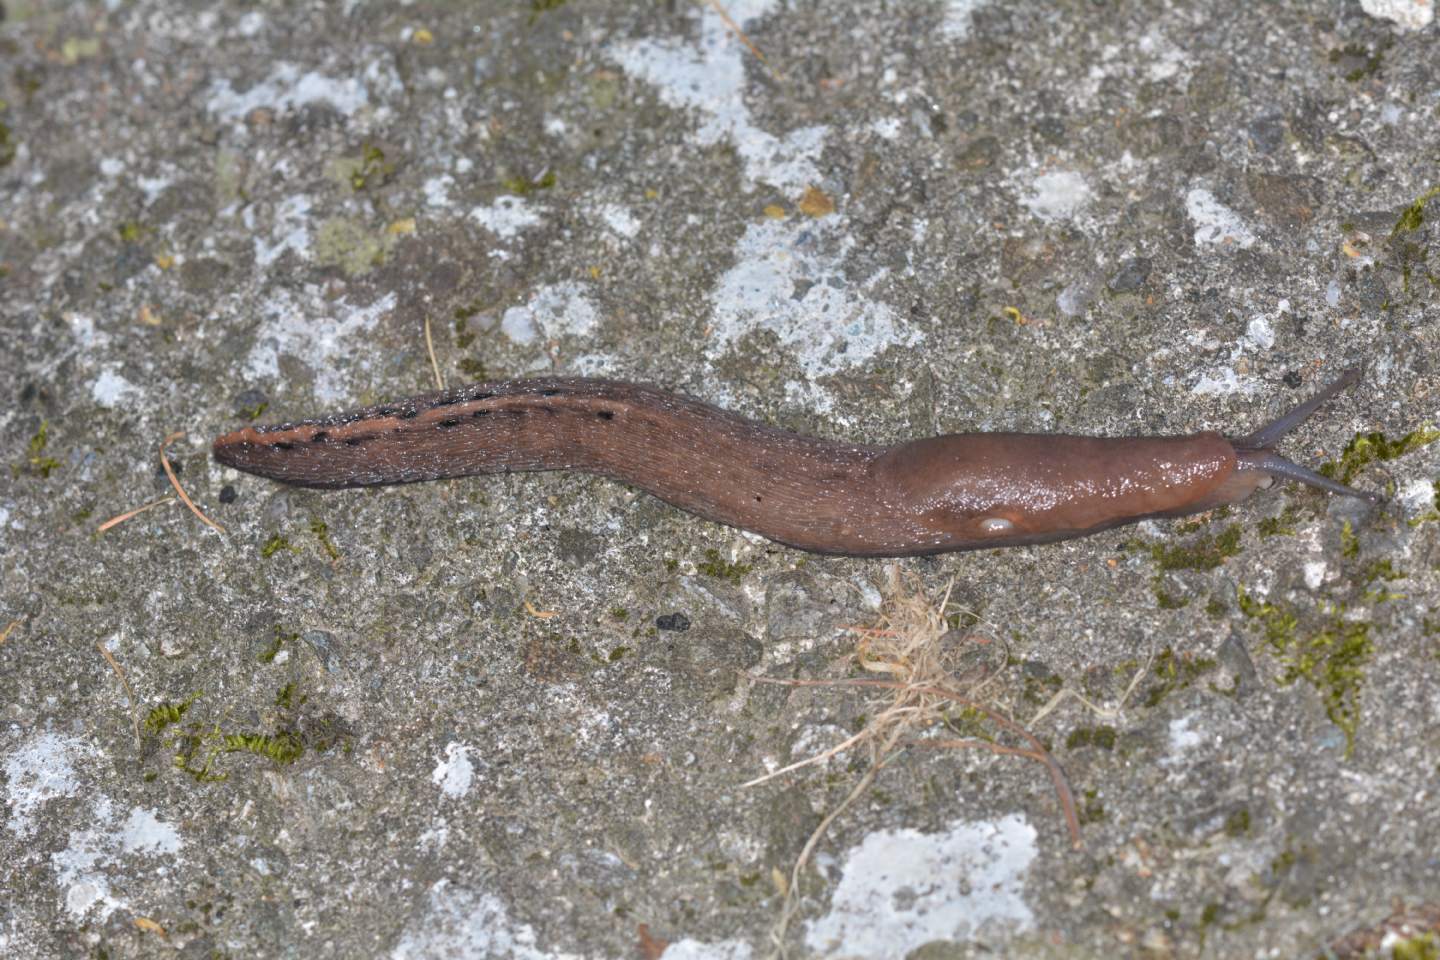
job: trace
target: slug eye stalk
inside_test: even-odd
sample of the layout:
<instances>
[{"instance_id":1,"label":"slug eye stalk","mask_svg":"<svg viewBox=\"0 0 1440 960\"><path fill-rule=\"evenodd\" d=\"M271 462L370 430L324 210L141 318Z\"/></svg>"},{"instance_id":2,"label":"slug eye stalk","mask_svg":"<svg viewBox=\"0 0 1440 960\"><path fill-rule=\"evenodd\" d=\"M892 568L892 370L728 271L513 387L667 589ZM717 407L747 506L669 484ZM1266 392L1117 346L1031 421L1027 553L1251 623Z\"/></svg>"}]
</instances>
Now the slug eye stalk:
<instances>
[{"instance_id":1,"label":"slug eye stalk","mask_svg":"<svg viewBox=\"0 0 1440 960\"><path fill-rule=\"evenodd\" d=\"M1307 400L1249 434L1231 441L1236 453L1238 470L1260 471L1272 477L1292 480L1336 494L1378 503L1382 498L1377 494L1357 490L1282 457L1272 449L1281 439L1301 425L1331 399L1347 388L1359 382L1362 371L1360 365L1344 370L1341 376Z\"/></svg>"}]
</instances>

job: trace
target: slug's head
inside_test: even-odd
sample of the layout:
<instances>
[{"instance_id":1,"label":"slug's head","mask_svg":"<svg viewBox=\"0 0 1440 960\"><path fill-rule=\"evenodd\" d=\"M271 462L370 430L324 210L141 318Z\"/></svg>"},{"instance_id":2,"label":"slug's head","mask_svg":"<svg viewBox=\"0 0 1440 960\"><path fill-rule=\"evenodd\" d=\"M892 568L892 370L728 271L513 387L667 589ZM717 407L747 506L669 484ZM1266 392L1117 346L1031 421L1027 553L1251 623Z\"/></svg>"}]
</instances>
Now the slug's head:
<instances>
[{"instance_id":1,"label":"slug's head","mask_svg":"<svg viewBox=\"0 0 1440 960\"><path fill-rule=\"evenodd\" d=\"M1378 495L1357 490L1282 457L1272 449L1279 440L1299 426L1337 393L1358 382L1362 369L1357 366L1348 369L1339 377L1308 400L1249 434L1233 441L1237 477L1260 477L1257 482L1267 486L1271 479L1289 479L1339 495L1357 498L1376 503L1381 499Z\"/></svg>"},{"instance_id":2,"label":"slug's head","mask_svg":"<svg viewBox=\"0 0 1440 960\"><path fill-rule=\"evenodd\" d=\"M1188 437L1106 438L1012 434L949 435L912 442L888 452L877 466L885 472L884 486L899 491L896 505L929 535L946 537L951 549L1040 543L1084 535L1145 517L1192 512L1241 498L1265 480L1258 474L1236 477L1234 449L1216 433Z\"/></svg>"}]
</instances>

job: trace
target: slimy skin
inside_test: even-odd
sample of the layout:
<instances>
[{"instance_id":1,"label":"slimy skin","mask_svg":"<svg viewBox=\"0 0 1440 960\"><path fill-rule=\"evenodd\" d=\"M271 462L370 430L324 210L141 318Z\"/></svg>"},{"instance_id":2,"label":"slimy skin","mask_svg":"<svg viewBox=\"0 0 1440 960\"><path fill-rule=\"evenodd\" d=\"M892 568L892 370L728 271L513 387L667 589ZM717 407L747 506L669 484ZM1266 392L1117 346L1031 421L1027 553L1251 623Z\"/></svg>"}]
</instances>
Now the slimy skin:
<instances>
[{"instance_id":1,"label":"slimy skin","mask_svg":"<svg viewBox=\"0 0 1440 960\"><path fill-rule=\"evenodd\" d=\"M241 470L301 487L344 488L520 471L575 470L620 480L703 518L754 532L778 542L816 553L858 556L905 556L1049 542L1077 537L1150 517L1176 517L1236 502L1280 476L1346 496L1377 500L1284 459L1270 448L1358 376L1354 368L1312 398L1253 434L1233 441L1210 431L1187 436L1113 438L1005 433L944 435L885 447L851 444L804 436L746 419L694 399L642 385L597 379L557 378L487 382L315 420L240 429L216 439L215 459Z\"/></svg>"}]
</instances>

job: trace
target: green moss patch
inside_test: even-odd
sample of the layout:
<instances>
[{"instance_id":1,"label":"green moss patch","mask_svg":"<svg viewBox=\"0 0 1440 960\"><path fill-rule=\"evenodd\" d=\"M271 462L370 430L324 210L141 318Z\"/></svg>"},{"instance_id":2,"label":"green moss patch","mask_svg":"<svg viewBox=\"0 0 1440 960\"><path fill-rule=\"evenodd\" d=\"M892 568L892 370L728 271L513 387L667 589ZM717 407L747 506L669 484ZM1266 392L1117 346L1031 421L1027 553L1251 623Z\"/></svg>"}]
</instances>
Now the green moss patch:
<instances>
[{"instance_id":1,"label":"green moss patch","mask_svg":"<svg viewBox=\"0 0 1440 960\"><path fill-rule=\"evenodd\" d=\"M1373 649L1369 622L1344 619L1344 604L1335 604L1319 618L1303 621L1299 613L1289 605L1256 600L1241 587L1237 587L1237 602L1243 614L1261 625L1267 643L1278 658L1283 668L1281 683L1286 684L1302 679L1311 684L1321 696L1329 719L1346 734L1347 756L1352 752L1359 719L1359 692Z\"/></svg>"},{"instance_id":2,"label":"green moss patch","mask_svg":"<svg viewBox=\"0 0 1440 960\"><path fill-rule=\"evenodd\" d=\"M1410 433L1396 440L1389 440L1383 433L1375 432L1356 435L1346 446L1338 462L1328 462L1318 467L1321 474L1347 484L1363 469L1372 462L1392 460L1428 445L1440 438L1440 431L1424 428Z\"/></svg>"}]
</instances>

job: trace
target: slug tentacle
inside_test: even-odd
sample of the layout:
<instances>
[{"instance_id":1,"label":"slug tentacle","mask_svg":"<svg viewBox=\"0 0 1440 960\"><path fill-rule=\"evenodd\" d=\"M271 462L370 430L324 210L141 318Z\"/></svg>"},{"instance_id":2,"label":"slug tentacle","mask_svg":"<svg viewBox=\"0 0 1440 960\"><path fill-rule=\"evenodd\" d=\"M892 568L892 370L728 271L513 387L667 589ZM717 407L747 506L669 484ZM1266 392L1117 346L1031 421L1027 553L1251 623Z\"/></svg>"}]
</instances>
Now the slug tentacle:
<instances>
[{"instance_id":1,"label":"slug tentacle","mask_svg":"<svg viewBox=\"0 0 1440 960\"><path fill-rule=\"evenodd\" d=\"M1272 477L1288 479L1339 495L1363 499L1376 504L1382 499L1376 494L1357 490L1282 457L1272 451L1263 450L1236 450L1237 469L1241 471L1260 471Z\"/></svg>"},{"instance_id":2,"label":"slug tentacle","mask_svg":"<svg viewBox=\"0 0 1440 960\"><path fill-rule=\"evenodd\" d=\"M1237 471L1258 471L1272 477L1292 480L1339 495L1352 497L1376 503L1382 499L1376 494L1360 491L1293 462L1277 454L1271 448L1285 436L1300 426L1325 404L1345 389L1359 382L1362 370L1358 365L1347 369L1341 375L1310 398L1251 433L1232 441L1236 453Z\"/></svg>"}]
</instances>

